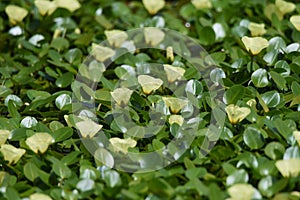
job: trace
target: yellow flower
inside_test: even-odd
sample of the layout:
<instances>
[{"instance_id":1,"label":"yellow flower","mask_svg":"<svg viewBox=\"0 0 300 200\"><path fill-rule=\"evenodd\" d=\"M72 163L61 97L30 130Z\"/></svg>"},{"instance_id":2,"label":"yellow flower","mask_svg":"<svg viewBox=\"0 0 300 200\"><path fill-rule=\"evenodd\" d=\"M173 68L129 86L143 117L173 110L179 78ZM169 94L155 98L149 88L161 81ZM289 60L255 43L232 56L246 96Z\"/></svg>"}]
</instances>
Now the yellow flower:
<instances>
[{"instance_id":1,"label":"yellow flower","mask_svg":"<svg viewBox=\"0 0 300 200\"><path fill-rule=\"evenodd\" d=\"M144 5L144 6L148 12L152 15L154 15L155 14L165 6L165 1L163 0L144 0L142 1Z\"/></svg>"},{"instance_id":2,"label":"yellow flower","mask_svg":"<svg viewBox=\"0 0 300 200\"><path fill-rule=\"evenodd\" d=\"M282 176L287 177L297 177L299 175L300 169L300 159L294 158L287 160L278 160L275 164L277 168L282 175Z\"/></svg>"},{"instance_id":3,"label":"yellow flower","mask_svg":"<svg viewBox=\"0 0 300 200\"><path fill-rule=\"evenodd\" d=\"M104 31L105 34L110 45L117 47L119 47L125 42L128 37L127 33L125 31L117 30L111 30L109 31Z\"/></svg>"},{"instance_id":4,"label":"yellow flower","mask_svg":"<svg viewBox=\"0 0 300 200\"><path fill-rule=\"evenodd\" d=\"M8 138L10 134L10 131L6 130L0 130L0 145L5 144L5 143Z\"/></svg>"},{"instance_id":5,"label":"yellow flower","mask_svg":"<svg viewBox=\"0 0 300 200\"><path fill-rule=\"evenodd\" d=\"M28 12L27 10L21 7L13 5L8 5L5 9L6 14L8 15L9 19L12 24L16 24L18 22L22 22L25 17L27 16Z\"/></svg>"},{"instance_id":6,"label":"yellow flower","mask_svg":"<svg viewBox=\"0 0 300 200\"><path fill-rule=\"evenodd\" d=\"M47 195L40 193L35 193L31 195L30 194L29 200L52 200L52 198Z\"/></svg>"},{"instance_id":7,"label":"yellow flower","mask_svg":"<svg viewBox=\"0 0 300 200\"><path fill-rule=\"evenodd\" d=\"M295 131L294 130L293 135L295 138L299 146L300 146L300 131Z\"/></svg>"},{"instance_id":8,"label":"yellow flower","mask_svg":"<svg viewBox=\"0 0 300 200\"><path fill-rule=\"evenodd\" d=\"M166 73L168 81L171 83L177 80L181 80L181 79L183 76L185 72L185 70L184 69L179 67L175 67L171 65L167 64L162 65L164 66L164 70Z\"/></svg>"},{"instance_id":9,"label":"yellow flower","mask_svg":"<svg viewBox=\"0 0 300 200\"><path fill-rule=\"evenodd\" d=\"M230 123L235 124L239 123L241 121L247 117L251 112L251 110L249 108L245 107L240 107L233 104L229 104L225 109L229 119Z\"/></svg>"},{"instance_id":10,"label":"yellow flower","mask_svg":"<svg viewBox=\"0 0 300 200\"><path fill-rule=\"evenodd\" d=\"M297 31L300 31L300 15L294 15L290 17L290 21L294 27L295 27Z\"/></svg>"},{"instance_id":11,"label":"yellow flower","mask_svg":"<svg viewBox=\"0 0 300 200\"><path fill-rule=\"evenodd\" d=\"M112 97L117 104L117 105L121 106L123 105L127 105L131 97L131 95L133 92L133 91L127 88L118 88L116 89L112 92L110 93Z\"/></svg>"},{"instance_id":12,"label":"yellow flower","mask_svg":"<svg viewBox=\"0 0 300 200\"><path fill-rule=\"evenodd\" d=\"M113 56L114 56L115 52L115 51L110 48L101 46L94 43L92 45L92 53L98 61L102 62Z\"/></svg>"},{"instance_id":13,"label":"yellow flower","mask_svg":"<svg viewBox=\"0 0 300 200\"><path fill-rule=\"evenodd\" d=\"M173 62L174 60L174 58L173 47L169 46L170 47L167 47L166 51L166 55L167 59L168 59Z\"/></svg>"},{"instance_id":14,"label":"yellow flower","mask_svg":"<svg viewBox=\"0 0 300 200\"><path fill-rule=\"evenodd\" d=\"M169 124L171 125L175 123L176 123L180 126L182 126L183 122L184 122L184 118L180 115L171 115L169 118Z\"/></svg>"},{"instance_id":15,"label":"yellow flower","mask_svg":"<svg viewBox=\"0 0 300 200\"><path fill-rule=\"evenodd\" d=\"M38 0L34 1L34 3L38 9L40 14L43 15L47 15L45 14L51 15L57 8L57 6L55 2L54 1L42 0Z\"/></svg>"},{"instance_id":16,"label":"yellow flower","mask_svg":"<svg viewBox=\"0 0 300 200\"><path fill-rule=\"evenodd\" d=\"M159 44L161 42L162 42L165 36L165 33L161 30L158 28L152 27L148 27L144 29L145 40L147 44L149 44L153 46L155 46Z\"/></svg>"},{"instance_id":17,"label":"yellow flower","mask_svg":"<svg viewBox=\"0 0 300 200\"><path fill-rule=\"evenodd\" d=\"M26 151L23 149L17 148L9 144L5 144L1 145L0 151L4 157L4 161L5 160L9 162L9 164L14 164L18 162L20 158L24 155Z\"/></svg>"},{"instance_id":18,"label":"yellow flower","mask_svg":"<svg viewBox=\"0 0 300 200\"><path fill-rule=\"evenodd\" d=\"M212 8L212 5L210 0L191 0L191 2L196 8L197 9L201 9Z\"/></svg>"},{"instance_id":19,"label":"yellow flower","mask_svg":"<svg viewBox=\"0 0 300 200\"><path fill-rule=\"evenodd\" d=\"M110 138L109 140L111 144L113 149L115 150L113 151L119 152L123 152L124 154L128 153L128 148L132 148L136 146L137 142L134 140L130 138L124 139L119 138L115 137L114 138Z\"/></svg>"},{"instance_id":20,"label":"yellow flower","mask_svg":"<svg viewBox=\"0 0 300 200\"><path fill-rule=\"evenodd\" d=\"M187 106L188 102L189 101L181 99L174 97L162 97L162 99L167 107L169 108L171 112L175 114L179 112L181 110L186 106Z\"/></svg>"},{"instance_id":21,"label":"yellow flower","mask_svg":"<svg viewBox=\"0 0 300 200\"><path fill-rule=\"evenodd\" d=\"M71 12L73 12L81 7L80 3L76 0L55 0L56 5L61 8L64 8L70 11Z\"/></svg>"},{"instance_id":22,"label":"yellow flower","mask_svg":"<svg viewBox=\"0 0 300 200\"><path fill-rule=\"evenodd\" d=\"M251 34L251 36L258 36L262 35L266 33L265 26L265 24L261 23L263 24L261 24L250 22L248 28L250 30Z\"/></svg>"},{"instance_id":23,"label":"yellow flower","mask_svg":"<svg viewBox=\"0 0 300 200\"><path fill-rule=\"evenodd\" d=\"M281 0L276 0L275 3L275 5L279 10L282 15L284 15L293 11L296 7L294 3L289 2Z\"/></svg>"},{"instance_id":24,"label":"yellow flower","mask_svg":"<svg viewBox=\"0 0 300 200\"><path fill-rule=\"evenodd\" d=\"M240 199L246 200L250 200L252 199L255 192L255 190L253 186L249 184L241 183L237 183L239 184L235 184L228 189L228 192L231 197L230 199L233 200L242 200Z\"/></svg>"},{"instance_id":25,"label":"yellow flower","mask_svg":"<svg viewBox=\"0 0 300 200\"><path fill-rule=\"evenodd\" d=\"M243 38L242 36L242 41L247 50L248 51L252 54L255 55L259 54L264 48L267 48L269 44L267 40L261 37L250 37L244 36Z\"/></svg>"},{"instance_id":26,"label":"yellow flower","mask_svg":"<svg viewBox=\"0 0 300 200\"><path fill-rule=\"evenodd\" d=\"M29 147L30 149L36 153L40 152L43 153L48 149L49 145L53 143L54 141L53 137L50 134L41 132L40 133L36 133L30 137L26 139L26 143Z\"/></svg>"},{"instance_id":27,"label":"yellow flower","mask_svg":"<svg viewBox=\"0 0 300 200\"><path fill-rule=\"evenodd\" d=\"M161 86L163 83L163 81L162 80L158 78L154 78L150 76L146 75L139 75L138 77L138 81L139 83L142 87L142 89L145 94L149 94L154 91L161 87Z\"/></svg>"},{"instance_id":28,"label":"yellow flower","mask_svg":"<svg viewBox=\"0 0 300 200\"><path fill-rule=\"evenodd\" d=\"M98 124L92 120L88 118L86 118L82 121L80 121L76 123L76 127L79 131L80 132L82 137L85 138L92 138L100 131L103 126Z\"/></svg>"}]
</instances>

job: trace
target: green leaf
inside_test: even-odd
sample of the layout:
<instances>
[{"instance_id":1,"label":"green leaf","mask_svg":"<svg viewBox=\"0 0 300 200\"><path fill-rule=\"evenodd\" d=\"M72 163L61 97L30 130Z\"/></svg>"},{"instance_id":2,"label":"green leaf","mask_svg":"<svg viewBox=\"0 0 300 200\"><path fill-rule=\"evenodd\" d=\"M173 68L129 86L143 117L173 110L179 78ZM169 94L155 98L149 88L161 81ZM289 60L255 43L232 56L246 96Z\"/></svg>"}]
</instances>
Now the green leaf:
<instances>
[{"instance_id":1,"label":"green leaf","mask_svg":"<svg viewBox=\"0 0 300 200\"><path fill-rule=\"evenodd\" d=\"M271 107L275 107L280 104L281 100L280 94L276 91L270 91L268 92L267 92L261 95L262 100L264 101L267 106L273 108Z\"/></svg>"},{"instance_id":2,"label":"green leaf","mask_svg":"<svg viewBox=\"0 0 300 200\"><path fill-rule=\"evenodd\" d=\"M265 143L261 130L253 126L248 126L244 132L243 137L243 139L247 146L251 148L252 149L258 149L262 147Z\"/></svg>"},{"instance_id":3,"label":"green leaf","mask_svg":"<svg viewBox=\"0 0 300 200\"><path fill-rule=\"evenodd\" d=\"M285 90L287 89L286 85L286 81L284 77L280 74L276 73L275 71L271 71L270 74L273 80L276 84L279 89L282 90L284 89Z\"/></svg>"},{"instance_id":4,"label":"green leaf","mask_svg":"<svg viewBox=\"0 0 300 200\"><path fill-rule=\"evenodd\" d=\"M229 186L233 185L237 183L247 183L249 179L249 175L248 174L245 170L241 169L241 170L236 171L228 176L226 179L226 185Z\"/></svg>"},{"instance_id":5,"label":"green leaf","mask_svg":"<svg viewBox=\"0 0 300 200\"><path fill-rule=\"evenodd\" d=\"M63 109L66 105L70 105L72 103L72 99L70 95L66 94L62 94L58 96L55 101L56 106L60 109Z\"/></svg>"},{"instance_id":6,"label":"green leaf","mask_svg":"<svg viewBox=\"0 0 300 200\"><path fill-rule=\"evenodd\" d=\"M277 142L272 142L268 144L264 150L266 155L270 158L274 160L276 160L280 158L282 158L283 155L285 150L284 146L281 143Z\"/></svg>"},{"instance_id":7,"label":"green leaf","mask_svg":"<svg viewBox=\"0 0 300 200\"><path fill-rule=\"evenodd\" d=\"M29 162L25 164L24 167L24 174L27 179L33 182L38 176L39 178L39 170L40 170L33 162Z\"/></svg>"},{"instance_id":8,"label":"green leaf","mask_svg":"<svg viewBox=\"0 0 300 200\"><path fill-rule=\"evenodd\" d=\"M214 30L210 27L205 27L201 29L198 34L199 36L198 35L199 39L199 42L204 45L210 45L214 43L215 41L215 34Z\"/></svg>"},{"instance_id":9,"label":"green leaf","mask_svg":"<svg viewBox=\"0 0 300 200\"><path fill-rule=\"evenodd\" d=\"M55 83L56 85L57 86L61 88L64 88L68 86L74 81L74 77L72 73L70 72L66 72L68 73L65 73L57 79Z\"/></svg>"},{"instance_id":10,"label":"green leaf","mask_svg":"<svg viewBox=\"0 0 300 200\"><path fill-rule=\"evenodd\" d=\"M77 65L80 64L82 56L82 53L80 49L74 48L75 49L71 49L64 55L67 61L71 64Z\"/></svg>"},{"instance_id":11,"label":"green leaf","mask_svg":"<svg viewBox=\"0 0 300 200\"><path fill-rule=\"evenodd\" d=\"M238 100L242 99L244 95L244 91L245 91L243 86L241 85L234 85L225 92L225 96L226 104L236 104Z\"/></svg>"},{"instance_id":12,"label":"green leaf","mask_svg":"<svg viewBox=\"0 0 300 200\"><path fill-rule=\"evenodd\" d=\"M256 71L252 73L251 78L252 81L255 86L260 88L265 87L269 84L267 71L264 69L257 69Z\"/></svg>"}]
</instances>

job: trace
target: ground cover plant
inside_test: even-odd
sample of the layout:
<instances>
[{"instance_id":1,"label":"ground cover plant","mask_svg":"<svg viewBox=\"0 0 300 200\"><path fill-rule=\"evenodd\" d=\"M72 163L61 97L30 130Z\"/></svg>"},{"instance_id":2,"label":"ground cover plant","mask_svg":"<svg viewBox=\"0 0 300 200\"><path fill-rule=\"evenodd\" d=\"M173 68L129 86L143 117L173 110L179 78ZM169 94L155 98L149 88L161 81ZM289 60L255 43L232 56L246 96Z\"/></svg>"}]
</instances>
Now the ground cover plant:
<instances>
[{"instance_id":1,"label":"ground cover plant","mask_svg":"<svg viewBox=\"0 0 300 200\"><path fill-rule=\"evenodd\" d=\"M297 1L269 0L145 0L141 1L103 0L3 0L0 4L0 199L18 200L79 199L145 199L149 200L170 199L218 199L246 200L254 199L295 200L300 198L300 5ZM159 150L166 146L174 159L172 163L156 169L161 157L152 157L143 165L154 170L142 173L128 165L130 159L139 162L128 155ZM187 119L196 119L197 125L193 132L195 136L183 153L178 146L167 145L175 138L189 135L183 131L194 126ZM191 45L191 39L181 43L172 42L171 32L162 32L166 29L175 31L179 34L191 38L203 48ZM153 123L160 129L150 137L140 128L132 128L133 124L144 126ZM191 66L199 62L214 67L206 71L209 82ZM161 45L162 49L134 49L135 41L143 41L150 46ZM110 148L112 153L101 148L91 151L93 145ZM142 29L141 35L129 31L146 27L155 27ZM186 94L189 101L177 98L177 94ZM193 59L202 56L204 48L207 52L205 59ZM163 114L165 123L150 120L160 118ZM210 123L219 124L212 129L207 128ZM100 46L104 40L110 48ZM151 77L150 72L158 75ZM130 49L127 53L121 49ZM106 68L107 60L111 61ZM92 142L88 139L97 138Z\"/></svg>"}]
</instances>

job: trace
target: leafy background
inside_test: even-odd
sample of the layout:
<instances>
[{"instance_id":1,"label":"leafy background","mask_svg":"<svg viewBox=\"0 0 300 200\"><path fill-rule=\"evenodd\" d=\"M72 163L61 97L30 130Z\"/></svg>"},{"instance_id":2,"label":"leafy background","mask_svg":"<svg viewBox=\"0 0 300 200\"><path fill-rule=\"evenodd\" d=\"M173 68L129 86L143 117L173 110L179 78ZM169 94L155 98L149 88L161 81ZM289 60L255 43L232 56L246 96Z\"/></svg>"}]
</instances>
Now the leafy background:
<instances>
[{"instance_id":1,"label":"leafy background","mask_svg":"<svg viewBox=\"0 0 300 200\"><path fill-rule=\"evenodd\" d=\"M299 147L300 97L300 36L299 27L290 21L290 17L300 13L300 4L295 1L290 1L293 6L282 1L252 0L235 0L231 1L211 0L211 6L197 7L188 0L168 1L160 11L151 15L145 8L142 1L112 1L102 0L80 1L80 7L74 10L62 7L57 8L52 14L41 15L34 1L30 0L0 1L0 72L1 76L0 97L0 142L1 146L0 161L0 199L145 199L149 200L164 199L299 199L300 177L300 151ZM226 92L223 99L227 105L234 104L234 112L241 107L251 111L247 116L242 117L235 122L227 118L220 138L210 153L204 158L200 158L200 143L204 138L199 136L193 143L188 151L176 162L166 168L154 172L141 174L120 172L106 167L95 161L93 157L85 148L75 130L66 120L72 115L71 104L72 84L77 73L78 67L90 52L92 43L99 43L107 38L103 31L114 29L127 30L146 26L163 27L175 30L194 38L208 51L217 64L221 73L215 75L222 79ZM269 45L257 55L253 56L244 45L241 38L253 34L249 29L250 22L263 23L266 31L260 36L268 40ZM165 54L147 52L130 61L125 59L114 65L127 64L136 67L138 62L165 61ZM29 12L23 19L13 22L5 10L8 5L18 5ZM114 85L118 76L118 68L113 68L107 73L105 90ZM103 120L105 130L111 135L116 134L108 121ZM104 105L110 105L109 99L100 95L98 101ZM105 106L99 112L98 117L104 119L107 111ZM40 142L44 143L44 149L38 149L35 145ZM157 139L153 146L162 144ZM294 8L285 10L285 6ZM180 62L180 57L174 60Z\"/></svg>"}]
</instances>

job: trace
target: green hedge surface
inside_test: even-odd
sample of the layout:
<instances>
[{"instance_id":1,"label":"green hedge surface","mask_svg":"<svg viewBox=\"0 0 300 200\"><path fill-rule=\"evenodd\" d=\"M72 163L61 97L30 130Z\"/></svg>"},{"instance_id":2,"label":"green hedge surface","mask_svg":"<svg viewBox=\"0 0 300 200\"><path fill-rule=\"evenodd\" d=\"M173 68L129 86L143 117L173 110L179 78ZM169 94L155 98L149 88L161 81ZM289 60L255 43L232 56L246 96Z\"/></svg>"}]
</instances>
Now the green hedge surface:
<instances>
[{"instance_id":1,"label":"green hedge surface","mask_svg":"<svg viewBox=\"0 0 300 200\"><path fill-rule=\"evenodd\" d=\"M249 200L253 199L294 200L300 199L300 2L295 0L141 0L1 0L0 5L0 199L17 200L73 200L82 199L163 200L167 199L184 200L204 199L221 200Z\"/></svg>"}]
</instances>

